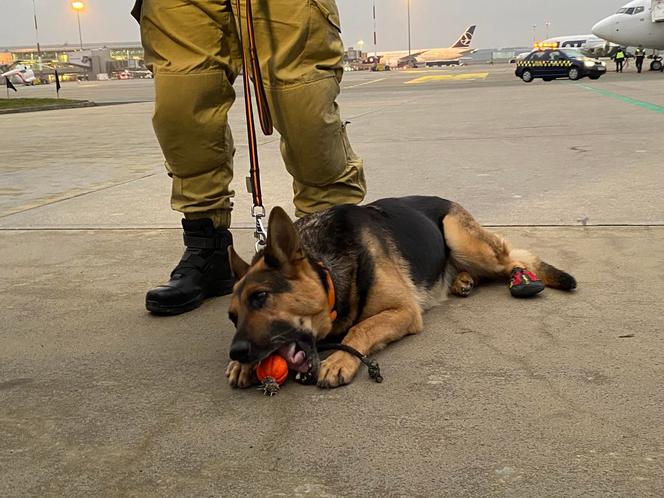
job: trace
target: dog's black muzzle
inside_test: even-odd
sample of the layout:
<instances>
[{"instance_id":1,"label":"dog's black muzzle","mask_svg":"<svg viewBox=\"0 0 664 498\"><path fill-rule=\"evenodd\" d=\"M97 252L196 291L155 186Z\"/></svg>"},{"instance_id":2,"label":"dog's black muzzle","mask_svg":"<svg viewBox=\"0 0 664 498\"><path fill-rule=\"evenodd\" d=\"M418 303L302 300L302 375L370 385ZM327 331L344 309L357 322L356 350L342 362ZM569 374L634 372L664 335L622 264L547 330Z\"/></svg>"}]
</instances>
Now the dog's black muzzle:
<instances>
[{"instance_id":1,"label":"dog's black muzzle","mask_svg":"<svg viewBox=\"0 0 664 498\"><path fill-rule=\"evenodd\" d=\"M260 336L241 327L237 330L230 347L230 359L242 363L254 363L262 360L278 350L283 346L293 343L305 354L309 368L307 374L317 379L320 363L320 358L317 351L315 338L313 332L298 328L285 321L274 321L270 326L269 332Z\"/></svg>"}]
</instances>

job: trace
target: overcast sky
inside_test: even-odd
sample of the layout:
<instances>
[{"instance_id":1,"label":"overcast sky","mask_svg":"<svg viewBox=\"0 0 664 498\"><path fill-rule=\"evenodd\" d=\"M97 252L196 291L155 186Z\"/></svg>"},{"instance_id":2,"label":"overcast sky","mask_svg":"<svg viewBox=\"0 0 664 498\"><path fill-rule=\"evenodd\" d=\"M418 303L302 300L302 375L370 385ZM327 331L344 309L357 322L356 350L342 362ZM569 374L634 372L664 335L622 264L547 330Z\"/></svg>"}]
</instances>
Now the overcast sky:
<instances>
[{"instance_id":1,"label":"overcast sky","mask_svg":"<svg viewBox=\"0 0 664 498\"><path fill-rule=\"evenodd\" d=\"M412 48L430 48L450 45L469 24L478 24L473 47L480 48L530 45L533 37L533 25L537 26L536 30L538 39L545 38L545 23L550 21L549 35L586 34L595 22L615 11L629 0L411 0ZM136 41L140 38L136 24L128 15L134 0L87 0L88 11L81 15L84 42ZM68 0L36 0L41 44L62 43L78 44L78 34L75 16L70 9ZM35 41L32 17L32 0L0 0L0 49L7 46L34 45ZM378 50L407 49L406 0L375 0L377 13ZM357 46L357 40L365 40L364 50L370 50L373 37L372 0L337 0L341 15L345 46Z\"/></svg>"}]
</instances>

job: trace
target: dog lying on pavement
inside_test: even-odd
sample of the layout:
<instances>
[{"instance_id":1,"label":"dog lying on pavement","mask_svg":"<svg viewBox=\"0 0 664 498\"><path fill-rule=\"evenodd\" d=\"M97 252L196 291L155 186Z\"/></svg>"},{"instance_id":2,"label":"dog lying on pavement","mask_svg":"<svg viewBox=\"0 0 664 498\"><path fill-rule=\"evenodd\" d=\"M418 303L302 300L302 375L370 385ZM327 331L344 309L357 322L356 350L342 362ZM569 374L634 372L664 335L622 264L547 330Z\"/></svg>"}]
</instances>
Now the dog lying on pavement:
<instances>
[{"instance_id":1,"label":"dog lying on pavement","mask_svg":"<svg viewBox=\"0 0 664 498\"><path fill-rule=\"evenodd\" d=\"M363 206L340 205L293 222L281 208L273 208L269 220L266 246L248 265L231 247L229 251L232 269L237 278L230 304L229 317L237 329L230 348L230 360L226 374L231 387L247 387L256 383L254 371L258 361L277 351L287 360L290 369L313 376L320 387L331 388L350 383L358 371L360 360L347 352L337 351L321 362L316 349L317 342L335 336L342 337L342 342L368 355L403 337L423 331L423 312L437 304L446 292L466 298L480 279L507 279L514 297L529 297L542 291L545 286L566 290L577 288L574 277L542 261L528 251L511 248L505 240L483 228L457 203L436 197L415 196L380 200Z\"/></svg>"}]
</instances>

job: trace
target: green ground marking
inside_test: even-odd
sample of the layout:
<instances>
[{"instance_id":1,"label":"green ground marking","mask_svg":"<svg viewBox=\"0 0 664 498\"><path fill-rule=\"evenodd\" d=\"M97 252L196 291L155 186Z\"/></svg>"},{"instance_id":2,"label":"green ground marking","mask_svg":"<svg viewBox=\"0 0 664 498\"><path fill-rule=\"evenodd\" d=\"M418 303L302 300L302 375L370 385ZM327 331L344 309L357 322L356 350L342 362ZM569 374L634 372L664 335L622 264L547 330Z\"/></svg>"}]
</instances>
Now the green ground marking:
<instances>
[{"instance_id":1,"label":"green ground marking","mask_svg":"<svg viewBox=\"0 0 664 498\"><path fill-rule=\"evenodd\" d=\"M652 111L664 114L664 106L659 105L631 98L617 93L602 89L590 86L584 85L579 85L583 88L592 92L624 102L633 105Z\"/></svg>"}]
</instances>

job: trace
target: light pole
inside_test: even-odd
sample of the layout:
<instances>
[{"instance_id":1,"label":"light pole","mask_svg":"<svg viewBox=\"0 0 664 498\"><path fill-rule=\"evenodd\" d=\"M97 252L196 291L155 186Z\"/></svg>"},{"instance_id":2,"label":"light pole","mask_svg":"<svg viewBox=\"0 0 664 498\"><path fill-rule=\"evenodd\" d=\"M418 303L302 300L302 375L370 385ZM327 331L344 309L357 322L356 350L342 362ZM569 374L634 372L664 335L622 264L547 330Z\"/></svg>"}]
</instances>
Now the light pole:
<instances>
[{"instance_id":1,"label":"light pole","mask_svg":"<svg viewBox=\"0 0 664 498\"><path fill-rule=\"evenodd\" d=\"M551 22L547 22L549 21L545 22L545 26L546 30L545 31L546 35L546 39L550 38L549 37L549 28L551 24Z\"/></svg>"},{"instance_id":2,"label":"light pole","mask_svg":"<svg viewBox=\"0 0 664 498\"><path fill-rule=\"evenodd\" d=\"M36 39L38 57L39 67L40 72L42 69L42 58L39 37L37 18L37 14L35 0L32 0L33 6L33 11L34 23Z\"/></svg>"},{"instance_id":3,"label":"light pole","mask_svg":"<svg viewBox=\"0 0 664 498\"><path fill-rule=\"evenodd\" d=\"M409 63L410 65L411 51L411 31L410 10L410 0L407 0L407 8L408 30L408 55Z\"/></svg>"},{"instance_id":4,"label":"light pole","mask_svg":"<svg viewBox=\"0 0 664 498\"><path fill-rule=\"evenodd\" d=\"M536 36L536 30L537 26L536 24L532 26L533 32L533 43L534 45L537 41Z\"/></svg>"},{"instance_id":5,"label":"light pole","mask_svg":"<svg viewBox=\"0 0 664 498\"><path fill-rule=\"evenodd\" d=\"M71 4L72 9L76 12L77 16L79 36L80 47L81 51L83 50L82 33L81 29L80 16L80 12L85 9L85 5L83 1L73 1Z\"/></svg>"},{"instance_id":6,"label":"light pole","mask_svg":"<svg viewBox=\"0 0 664 498\"><path fill-rule=\"evenodd\" d=\"M374 58L377 59L377 44L376 23L376 15L375 0L373 0L372 4L373 20L373 36L374 54Z\"/></svg>"}]
</instances>

